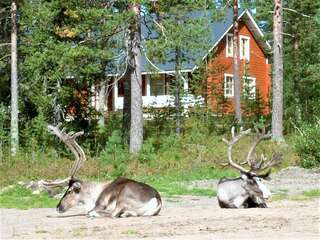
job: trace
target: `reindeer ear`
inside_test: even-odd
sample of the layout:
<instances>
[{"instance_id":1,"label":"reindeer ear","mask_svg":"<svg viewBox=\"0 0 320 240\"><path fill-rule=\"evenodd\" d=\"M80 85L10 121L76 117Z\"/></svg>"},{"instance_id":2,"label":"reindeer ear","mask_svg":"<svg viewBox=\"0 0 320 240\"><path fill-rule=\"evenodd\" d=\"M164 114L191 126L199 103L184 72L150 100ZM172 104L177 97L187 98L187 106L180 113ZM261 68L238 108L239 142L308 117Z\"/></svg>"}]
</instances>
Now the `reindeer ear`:
<instances>
[{"instance_id":1,"label":"reindeer ear","mask_svg":"<svg viewBox=\"0 0 320 240\"><path fill-rule=\"evenodd\" d=\"M248 178L247 174L243 173L241 173L241 177L244 181L248 180Z\"/></svg>"},{"instance_id":2,"label":"reindeer ear","mask_svg":"<svg viewBox=\"0 0 320 240\"><path fill-rule=\"evenodd\" d=\"M74 182L73 187L73 188L76 192L79 191L80 191L81 187L81 182L77 181L78 182Z\"/></svg>"}]
</instances>

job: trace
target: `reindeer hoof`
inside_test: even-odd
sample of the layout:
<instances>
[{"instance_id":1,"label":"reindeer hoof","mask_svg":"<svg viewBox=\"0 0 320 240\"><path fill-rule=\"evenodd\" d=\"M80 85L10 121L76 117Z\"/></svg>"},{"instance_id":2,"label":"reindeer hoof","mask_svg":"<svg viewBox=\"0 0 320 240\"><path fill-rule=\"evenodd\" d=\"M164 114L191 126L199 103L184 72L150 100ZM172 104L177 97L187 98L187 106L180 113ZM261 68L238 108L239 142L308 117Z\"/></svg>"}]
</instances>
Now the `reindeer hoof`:
<instances>
[{"instance_id":1,"label":"reindeer hoof","mask_svg":"<svg viewBox=\"0 0 320 240\"><path fill-rule=\"evenodd\" d=\"M92 218L97 217L102 217L101 214L96 211L91 211L88 213L88 217Z\"/></svg>"},{"instance_id":2,"label":"reindeer hoof","mask_svg":"<svg viewBox=\"0 0 320 240\"><path fill-rule=\"evenodd\" d=\"M258 208L267 208L267 207L266 203L260 203L262 204L258 204Z\"/></svg>"}]
</instances>

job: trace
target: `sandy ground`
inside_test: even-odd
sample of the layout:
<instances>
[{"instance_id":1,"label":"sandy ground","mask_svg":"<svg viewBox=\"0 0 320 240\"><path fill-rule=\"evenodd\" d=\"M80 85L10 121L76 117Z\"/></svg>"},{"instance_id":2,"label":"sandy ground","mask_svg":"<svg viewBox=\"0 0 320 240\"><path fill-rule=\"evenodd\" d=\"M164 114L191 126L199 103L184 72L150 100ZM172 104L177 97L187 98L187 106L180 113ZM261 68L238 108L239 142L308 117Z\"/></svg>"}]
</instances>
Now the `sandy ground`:
<instances>
[{"instance_id":1,"label":"sandy ground","mask_svg":"<svg viewBox=\"0 0 320 240\"><path fill-rule=\"evenodd\" d=\"M153 217L124 218L120 219L102 218L91 219L84 216L71 216L82 212L75 210L62 215L55 212L55 209L34 209L28 210L0 209L0 239L116 239L148 239L163 240L167 239L190 240L235 239L320 239L320 198L305 200L284 200L272 201L268 203L269 208L263 209L219 209L216 198L184 196L164 199L163 206L159 216ZM291 193L300 193L304 190L319 189L319 172L306 171L296 168L291 168L282 171L275 175L274 180L269 186L273 193L277 191Z\"/></svg>"},{"instance_id":2,"label":"sandy ground","mask_svg":"<svg viewBox=\"0 0 320 240\"><path fill-rule=\"evenodd\" d=\"M213 239L320 239L320 199L297 201L280 200L269 203L269 208L265 209L219 209L215 198L197 197L188 196L172 199L165 199L164 206L159 217L150 217L113 219L107 218L91 219L84 216L72 216L76 211L63 215L56 214L54 209L35 209L27 210L1 209L1 239L136 239L140 238L149 239L182 239L186 240Z\"/></svg>"}]
</instances>

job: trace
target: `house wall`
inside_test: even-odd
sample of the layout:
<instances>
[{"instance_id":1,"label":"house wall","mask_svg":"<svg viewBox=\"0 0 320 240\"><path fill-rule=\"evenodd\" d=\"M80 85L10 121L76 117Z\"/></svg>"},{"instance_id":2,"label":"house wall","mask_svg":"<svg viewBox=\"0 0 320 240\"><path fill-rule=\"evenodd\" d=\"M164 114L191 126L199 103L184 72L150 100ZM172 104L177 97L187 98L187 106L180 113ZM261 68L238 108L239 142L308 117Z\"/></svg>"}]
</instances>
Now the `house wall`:
<instances>
[{"instance_id":1,"label":"house wall","mask_svg":"<svg viewBox=\"0 0 320 240\"><path fill-rule=\"evenodd\" d=\"M209 61L207 74L208 106L218 113L229 113L234 111L234 97L227 98L223 98L224 92L223 86L224 82L224 74L233 74L233 57L226 57L226 35L218 45L214 54L215 57ZM270 70L270 66L267 61L267 57L261 48L255 40L252 34L242 20L239 25L239 35L250 37L250 61L246 63L245 60L241 60L241 76L243 76L245 71L247 76L256 78L256 89L259 93L265 105L263 111L265 114L269 112L269 94L271 87ZM232 30L228 33L232 34ZM242 82L240 86L243 86Z\"/></svg>"}]
</instances>

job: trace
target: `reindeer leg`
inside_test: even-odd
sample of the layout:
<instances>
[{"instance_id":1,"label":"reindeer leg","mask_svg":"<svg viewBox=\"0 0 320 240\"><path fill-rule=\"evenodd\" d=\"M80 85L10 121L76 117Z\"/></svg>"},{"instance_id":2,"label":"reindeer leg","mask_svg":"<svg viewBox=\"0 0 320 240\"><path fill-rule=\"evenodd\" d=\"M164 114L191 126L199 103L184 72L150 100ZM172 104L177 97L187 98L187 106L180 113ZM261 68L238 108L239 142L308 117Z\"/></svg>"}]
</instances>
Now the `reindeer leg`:
<instances>
[{"instance_id":1,"label":"reindeer leg","mask_svg":"<svg viewBox=\"0 0 320 240\"><path fill-rule=\"evenodd\" d=\"M88 217L92 217L90 218L97 217L106 217L110 215L105 211L105 206L101 205L96 205L94 208L87 213Z\"/></svg>"},{"instance_id":2,"label":"reindeer leg","mask_svg":"<svg viewBox=\"0 0 320 240\"><path fill-rule=\"evenodd\" d=\"M117 218L121 216L121 214L123 214L125 210L123 206L116 206L116 207L111 213L111 217L113 218Z\"/></svg>"}]
</instances>

